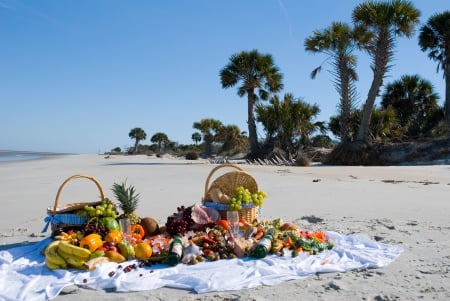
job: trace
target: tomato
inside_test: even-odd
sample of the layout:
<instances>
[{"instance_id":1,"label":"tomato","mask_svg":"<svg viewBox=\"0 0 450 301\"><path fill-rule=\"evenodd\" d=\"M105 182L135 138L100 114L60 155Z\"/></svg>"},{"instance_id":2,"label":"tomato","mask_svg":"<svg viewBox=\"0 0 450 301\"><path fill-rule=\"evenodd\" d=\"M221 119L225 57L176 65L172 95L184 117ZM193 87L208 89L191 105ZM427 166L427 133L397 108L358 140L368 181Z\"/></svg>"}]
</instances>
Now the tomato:
<instances>
[{"instance_id":1,"label":"tomato","mask_svg":"<svg viewBox=\"0 0 450 301\"><path fill-rule=\"evenodd\" d=\"M217 224L221 226L223 229L227 230L231 229L230 228L229 224L227 220L222 219L218 221Z\"/></svg>"}]
</instances>

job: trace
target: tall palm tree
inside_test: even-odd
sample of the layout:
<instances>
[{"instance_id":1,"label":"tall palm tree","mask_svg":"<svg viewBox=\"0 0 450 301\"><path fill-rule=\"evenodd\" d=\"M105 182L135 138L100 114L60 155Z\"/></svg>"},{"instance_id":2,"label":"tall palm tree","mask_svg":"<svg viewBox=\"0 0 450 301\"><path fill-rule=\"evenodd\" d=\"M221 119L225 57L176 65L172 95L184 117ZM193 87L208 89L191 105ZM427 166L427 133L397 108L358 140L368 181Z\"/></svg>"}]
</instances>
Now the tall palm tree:
<instances>
[{"instance_id":1,"label":"tall palm tree","mask_svg":"<svg viewBox=\"0 0 450 301\"><path fill-rule=\"evenodd\" d=\"M130 130L129 135L130 138L135 140L134 151L136 153L138 149L139 142L146 139L146 134L144 130L141 128L137 127Z\"/></svg>"},{"instance_id":2,"label":"tall palm tree","mask_svg":"<svg viewBox=\"0 0 450 301\"><path fill-rule=\"evenodd\" d=\"M360 4L353 10L352 17L355 26L360 26L369 32L373 33L374 38L365 45L365 48L371 57L372 61L371 68L373 72L373 79L363 109L363 113L357 135L357 140L364 141L368 141L368 131L372 112L376 98L383 83L383 79L391 67L390 62L393 60L396 38L403 36L410 38L414 32L415 25L419 23L420 11L415 8L411 2L403 0L375 1L370 0Z\"/></svg>"},{"instance_id":3,"label":"tall palm tree","mask_svg":"<svg viewBox=\"0 0 450 301\"><path fill-rule=\"evenodd\" d=\"M151 138L151 142L159 144L158 145L158 153L161 153L162 145L166 146L169 142L168 136L164 133L160 132L156 132Z\"/></svg>"},{"instance_id":4,"label":"tall palm tree","mask_svg":"<svg viewBox=\"0 0 450 301\"><path fill-rule=\"evenodd\" d=\"M445 11L442 13L438 13L431 16L425 25L422 25L419 36L419 45L422 51L428 51L428 56L429 58L438 62L438 69L442 67L445 80L446 90L445 95L444 114L446 122L448 123L450 129L450 11Z\"/></svg>"},{"instance_id":5,"label":"tall palm tree","mask_svg":"<svg viewBox=\"0 0 450 301\"><path fill-rule=\"evenodd\" d=\"M211 119L203 119L199 122L194 122L193 127L194 128L198 130L203 134L204 148L204 154L207 158L211 155L212 151L212 143L214 142L215 136L215 135L221 126L223 126L221 122L219 120Z\"/></svg>"},{"instance_id":6,"label":"tall palm tree","mask_svg":"<svg viewBox=\"0 0 450 301\"><path fill-rule=\"evenodd\" d=\"M304 40L305 50L314 53L321 53L325 54L332 60L331 65L333 69L331 72L334 77L333 83L340 97L339 109L340 127L340 131L339 135L342 141L348 141L352 139L350 128L350 115L353 108L357 94L355 84L358 79L356 71L357 61L356 57L353 53L359 44L363 44L367 43L371 36L368 32L363 30L359 27L351 28L348 24L340 22L332 22L331 26L321 31L314 31L312 35ZM319 71L321 71L322 65L311 72L311 77L314 79Z\"/></svg>"},{"instance_id":7,"label":"tall palm tree","mask_svg":"<svg viewBox=\"0 0 450 301\"><path fill-rule=\"evenodd\" d=\"M232 55L229 62L220 72L222 88L228 88L233 87L239 83L242 83L238 88L238 95L242 97L247 94L248 110L248 131L252 156L259 154L259 149L254 112L255 105L258 100L267 100L270 94L280 91L283 87L282 80L282 75L279 71L279 69L274 63L272 56L268 54L264 55L255 50L249 51L244 51Z\"/></svg>"},{"instance_id":8,"label":"tall palm tree","mask_svg":"<svg viewBox=\"0 0 450 301\"><path fill-rule=\"evenodd\" d=\"M438 102L439 96L434 92L432 84L418 75L403 75L400 79L386 85L385 91L382 97L381 106L385 109L391 107L395 110L398 121L403 128L406 134L411 137L422 135L432 126L438 122L435 120L436 114L439 110Z\"/></svg>"}]
</instances>

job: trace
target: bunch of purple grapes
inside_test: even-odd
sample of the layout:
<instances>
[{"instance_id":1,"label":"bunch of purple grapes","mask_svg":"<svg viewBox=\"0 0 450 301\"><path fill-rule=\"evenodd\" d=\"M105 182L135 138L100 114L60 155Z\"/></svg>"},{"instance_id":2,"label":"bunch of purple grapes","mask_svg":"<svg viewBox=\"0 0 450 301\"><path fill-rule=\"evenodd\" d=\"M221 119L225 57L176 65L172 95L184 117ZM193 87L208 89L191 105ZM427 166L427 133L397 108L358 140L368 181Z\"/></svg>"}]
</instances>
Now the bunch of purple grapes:
<instances>
[{"instance_id":1,"label":"bunch of purple grapes","mask_svg":"<svg viewBox=\"0 0 450 301\"><path fill-rule=\"evenodd\" d=\"M179 234L185 234L190 228L194 223L194 222L191 216L192 211L192 207L179 206L181 207L177 207L177 212L167 218L166 227L167 232L173 236Z\"/></svg>"},{"instance_id":2,"label":"bunch of purple grapes","mask_svg":"<svg viewBox=\"0 0 450 301\"><path fill-rule=\"evenodd\" d=\"M101 225L101 224L94 220L92 220L87 223L82 231L82 233L86 236L93 233L96 233L103 237L107 235L109 231L108 230L107 228Z\"/></svg>"}]
</instances>

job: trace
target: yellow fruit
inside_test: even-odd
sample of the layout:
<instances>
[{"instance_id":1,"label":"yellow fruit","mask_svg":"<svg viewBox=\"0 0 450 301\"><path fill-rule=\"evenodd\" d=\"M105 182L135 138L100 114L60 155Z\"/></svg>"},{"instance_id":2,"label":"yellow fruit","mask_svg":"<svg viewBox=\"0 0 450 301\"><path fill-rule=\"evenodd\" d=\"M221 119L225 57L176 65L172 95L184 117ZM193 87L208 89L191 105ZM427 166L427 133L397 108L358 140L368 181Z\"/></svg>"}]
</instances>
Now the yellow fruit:
<instances>
[{"instance_id":1,"label":"yellow fruit","mask_svg":"<svg viewBox=\"0 0 450 301\"><path fill-rule=\"evenodd\" d=\"M127 260L126 259L123 255L115 251L106 251L105 253L105 257L106 257L112 262L121 263Z\"/></svg>"},{"instance_id":2,"label":"yellow fruit","mask_svg":"<svg viewBox=\"0 0 450 301\"><path fill-rule=\"evenodd\" d=\"M142 260L146 260L150 258L152 254L152 249L148 242L140 242L134 247L135 255L136 258Z\"/></svg>"},{"instance_id":3,"label":"yellow fruit","mask_svg":"<svg viewBox=\"0 0 450 301\"><path fill-rule=\"evenodd\" d=\"M70 267L80 269L86 269L85 264L87 262L79 258L75 257L69 257L67 258L66 259L67 263Z\"/></svg>"},{"instance_id":4,"label":"yellow fruit","mask_svg":"<svg viewBox=\"0 0 450 301\"><path fill-rule=\"evenodd\" d=\"M45 252L46 262L48 261L54 265L64 268L67 266L65 259L62 257L57 253L58 247L60 242L58 241L53 241L45 248Z\"/></svg>"},{"instance_id":5,"label":"yellow fruit","mask_svg":"<svg viewBox=\"0 0 450 301\"><path fill-rule=\"evenodd\" d=\"M51 270L55 270L56 269L62 268L62 267L50 261L48 257L45 258L45 263L47 267Z\"/></svg>"},{"instance_id":6,"label":"yellow fruit","mask_svg":"<svg viewBox=\"0 0 450 301\"><path fill-rule=\"evenodd\" d=\"M88 260L91 254L91 252L87 249L79 247L67 242L61 242L58 246L58 250L65 254L70 255L87 260ZM60 253L60 255L65 258L67 257Z\"/></svg>"}]
</instances>

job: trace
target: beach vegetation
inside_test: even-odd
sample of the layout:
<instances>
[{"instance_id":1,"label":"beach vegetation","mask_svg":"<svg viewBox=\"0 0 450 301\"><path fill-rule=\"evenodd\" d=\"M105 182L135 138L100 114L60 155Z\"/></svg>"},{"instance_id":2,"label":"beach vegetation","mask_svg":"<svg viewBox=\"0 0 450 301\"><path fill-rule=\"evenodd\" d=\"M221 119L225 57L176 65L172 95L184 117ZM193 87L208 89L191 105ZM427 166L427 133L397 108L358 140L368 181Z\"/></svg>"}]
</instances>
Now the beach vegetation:
<instances>
[{"instance_id":1,"label":"beach vegetation","mask_svg":"<svg viewBox=\"0 0 450 301\"><path fill-rule=\"evenodd\" d=\"M215 141L222 144L220 148L219 153L229 153L247 151L248 149L248 138L245 132L241 132L238 126L234 125L223 125L219 127L215 137Z\"/></svg>"},{"instance_id":2,"label":"beach vegetation","mask_svg":"<svg viewBox=\"0 0 450 301\"><path fill-rule=\"evenodd\" d=\"M258 105L256 109L257 120L262 123L266 134L266 144L271 143L276 147L284 151L285 155L295 155L302 146L311 144L311 134L316 131L325 132L326 128L324 122L314 120L320 112L318 105L311 105L305 102L301 99L295 98L293 94L287 92L281 101L277 95L271 97L269 105Z\"/></svg>"},{"instance_id":3,"label":"beach vegetation","mask_svg":"<svg viewBox=\"0 0 450 301\"><path fill-rule=\"evenodd\" d=\"M244 51L231 55L229 62L224 68L220 70L220 77L222 88L226 89L234 87L240 83L237 94L241 97L247 95L247 109L248 137L250 144L250 156L258 156L260 149L258 139L254 112L256 103L261 100L268 100L271 94L283 90L282 75L278 67L274 63L273 57L269 54L262 54L255 50L251 51Z\"/></svg>"},{"instance_id":4,"label":"beach vegetation","mask_svg":"<svg viewBox=\"0 0 450 301\"><path fill-rule=\"evenodd\" d=\"M398 123L398 132L404 140L410 140L429 135L431 131L443 118L443 112L438 104L439 96L434 90L433 85L427 80L422 78L418 75L403 75L400 79L386 85L385 91L382 96L381 105L382 109L392 108L395 112Z\"/></svg>"},{"instance_id":5,"label":"beach vegetation","mask_svg":"<svg viewBox=\"0 0 450 301\"><path fill-rule=\"evenodd\" d=\"M202 119L201 121L193 123L193 128L198 130L202 133L203 137L203 142L204 150L203 155L206 157L210 157L212 153L212 146L215 139L215 136L219 129L219 128L223 126L222 122L218 120L210 118L205 118L207 119Z\"/></svg>"},{"instance_id":6,"label":"beach vegetation","mask_svg":"<svg viewBox=\"0 0 450 301\"><path fill-rule=\"evenodd\" d=\"M437 13L431 16L426 23L421 27L419 37L419 45L424 52L428 52L428 57L433 60L438 62L437 70L438 72L440 67L443 71L443 75L445 79L445 91L444 114L445 120L447 124L447 132L450 132L450 11L448 10L441 13Z\"/></svg>"}]
</instances>

